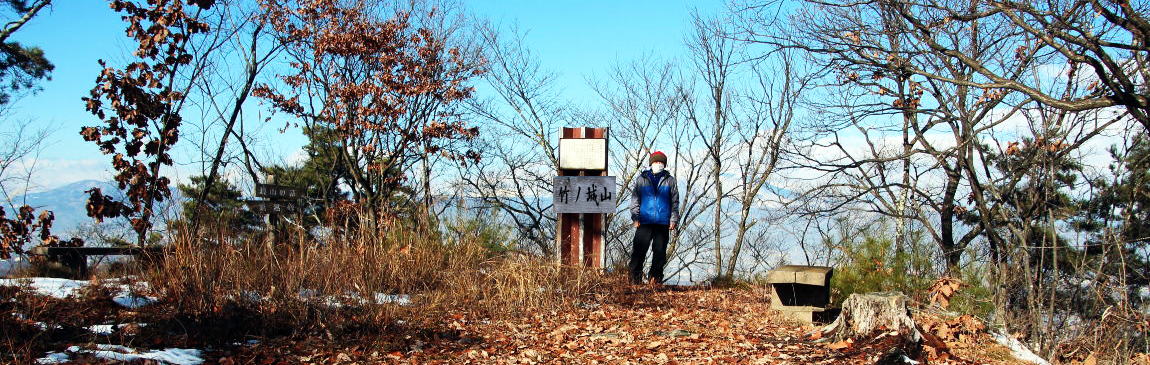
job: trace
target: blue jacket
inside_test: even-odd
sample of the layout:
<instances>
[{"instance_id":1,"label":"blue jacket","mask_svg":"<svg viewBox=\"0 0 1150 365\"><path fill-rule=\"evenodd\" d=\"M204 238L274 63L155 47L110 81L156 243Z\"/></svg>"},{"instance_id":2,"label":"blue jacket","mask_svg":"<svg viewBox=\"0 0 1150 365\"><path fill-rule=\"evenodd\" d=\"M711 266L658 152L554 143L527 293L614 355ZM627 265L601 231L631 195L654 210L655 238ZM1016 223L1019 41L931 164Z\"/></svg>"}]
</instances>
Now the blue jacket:
<instances>
[{"instance_id":1,"label":"blue jacket","mask_svg":"<svg viewBox=\"0 0 1150 365\"><path fill-rule=\"evenodd\" d=\"M639 176L634 180L630 204L631 220L643 224L655 224L668 225L672 223L677 225L679 220L679 205L676 179L665 170L655 175L649 169L641 172Z\"/></svg>"}]
</instances>

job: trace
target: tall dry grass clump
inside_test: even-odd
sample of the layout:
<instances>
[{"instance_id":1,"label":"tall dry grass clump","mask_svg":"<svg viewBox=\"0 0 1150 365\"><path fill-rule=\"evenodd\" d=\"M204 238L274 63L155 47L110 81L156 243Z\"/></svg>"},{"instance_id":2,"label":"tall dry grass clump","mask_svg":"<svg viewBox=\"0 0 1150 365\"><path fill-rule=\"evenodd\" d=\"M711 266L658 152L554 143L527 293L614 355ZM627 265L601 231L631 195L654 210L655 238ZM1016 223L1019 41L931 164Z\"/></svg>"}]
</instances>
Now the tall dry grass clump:
<instances>
[{"instance_id":1,"label":"tall dry grass clump","mask_svg":"<svg viewBox=\"0 0 1150 365\"><path fill-rule=\"evenodd\" d=\"M265 330L308 331L372 327L384 328L400 319L414 323L433 323L447 314L465 312L480 316L497 317L562 308L600 299L614 291L616 280L600 272L559 266L551 260L521 253L492 251L477 235L448 238L426 225L400 222L359 229L316 240L301 233L289 234L277 242L256 239L236 240L222 234L207 240L202 233L176 236L165 259L144 272L143 277L175 312L192 319L243 313L244 320Z\"/></svg>"}]
</instances>

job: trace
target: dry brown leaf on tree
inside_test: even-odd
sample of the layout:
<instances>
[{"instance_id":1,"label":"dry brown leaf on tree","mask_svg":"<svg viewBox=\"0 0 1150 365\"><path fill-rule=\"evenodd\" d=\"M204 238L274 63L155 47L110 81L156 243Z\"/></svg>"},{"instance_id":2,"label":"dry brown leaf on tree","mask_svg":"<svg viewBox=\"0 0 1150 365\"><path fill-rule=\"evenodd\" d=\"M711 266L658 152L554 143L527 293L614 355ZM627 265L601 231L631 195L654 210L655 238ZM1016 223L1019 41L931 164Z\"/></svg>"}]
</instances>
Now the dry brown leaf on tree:
<instances>
[{"instance_id":1,"label":"dry brown leaf on tree","mask_svg":"<svg viewBox=\"0 0 1150 365\"><path fill-rule=\"evenodd\" d=\"M964 284L958 279L947 276L939 279L932 285L929 291L929 302L942 308L946 308L949 306L950 300Z\"/></svg>"}]
</instances>

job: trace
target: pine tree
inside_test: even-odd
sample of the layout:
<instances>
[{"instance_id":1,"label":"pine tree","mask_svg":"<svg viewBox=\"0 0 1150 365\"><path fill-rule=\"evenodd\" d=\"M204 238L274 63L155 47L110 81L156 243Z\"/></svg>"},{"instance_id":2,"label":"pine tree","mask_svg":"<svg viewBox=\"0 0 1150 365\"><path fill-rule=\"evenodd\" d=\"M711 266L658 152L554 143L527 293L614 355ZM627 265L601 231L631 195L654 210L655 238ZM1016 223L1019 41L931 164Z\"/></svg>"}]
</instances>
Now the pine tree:
<instances>
[{"instance_id":1,"label":"pine tree","mask_svg":"<svg viewBox=\"0 0 1150 365\"><path fill-rule=\"evenodd\" d=\"M15 19L6 21L6 25L0 32L0 106L10 103L15 95L27 90L36 91L36 83L42 79L50 79L50 73L54 70L54 66L46 57L42 49L35 46L27 46L15 41L8 41L10 36L52 2L48 0L41 0L33 1L30 5L27 0L3 0L3 7L15 13Z\"/></svg>"},{"instance_id":2,"label":"pine tree","mask_svg":"<svg viewBox=\"0 0 1150 365\"><path fill-rule=\"evenodd\" d=\"M241 191L227 181L216 180L208 190L205 201L199 206L200 212L192 212L196 207L195 201L189 200L182 203L182 218L190 221L182 221L186 227L225 228L232 233L241 234L250 232L262 223L260 217L244 208L243 195ZM206 176L196 176L191 178L191 184L179 184L178 188L184 196L199 196L205 188Z\"/></svg>"},{"instance_id":3,"label":"pine tree","mask_svg":"<svg viewBox=\"0 0 1150 365\"><path fill-rule=\"evenodd\" d=\"M1087 244L1087 251L1097 260L1106 276L1123 280L1134 299L1139 299L1140 295L1134 295L1138 289L1150 285L1150 262L1145 253L1150 241L1150 141L1141 133L1134 137L1131 146L1123 153L1112 147L1110 152L1115 161L1110 167L1113 180L1099 179L1093 183L1098 187L1098 193L1082 203L1084 208L1081 215L1075 222L1075 229L1092 234Z\"/></svg>"}]
</instances>

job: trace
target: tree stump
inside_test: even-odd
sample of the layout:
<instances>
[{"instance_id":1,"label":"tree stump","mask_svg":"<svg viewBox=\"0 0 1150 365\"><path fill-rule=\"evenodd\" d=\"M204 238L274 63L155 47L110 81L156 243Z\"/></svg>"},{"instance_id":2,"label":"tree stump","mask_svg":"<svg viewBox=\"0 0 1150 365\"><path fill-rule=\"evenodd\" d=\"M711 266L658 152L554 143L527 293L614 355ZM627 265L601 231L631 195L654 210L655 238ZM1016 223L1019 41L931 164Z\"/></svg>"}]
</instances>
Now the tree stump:
<instances>
[{"instance_id":1,"label":"tree stump","mask_svg":"<svg viewBox=\"0 0 1150 365\"><path fill-rule=\"evenodd\" d=\"M843 302L841 314L836 320L822 329L823 337L838 341L865 337L881 331L886 333L897 331L898 335L911 342L919 342L922 337L908 311L907 302L908 298L900 292L879 292L863 294L852 294Z\"/></svg>"}]
</instances>

